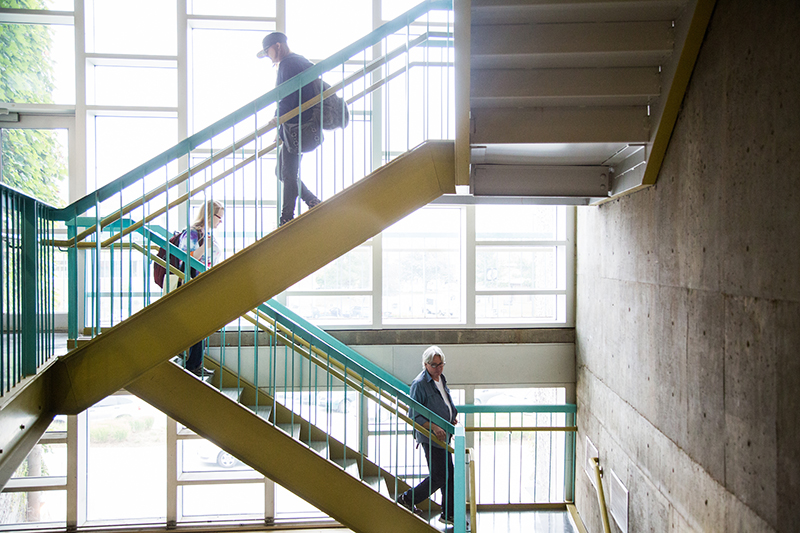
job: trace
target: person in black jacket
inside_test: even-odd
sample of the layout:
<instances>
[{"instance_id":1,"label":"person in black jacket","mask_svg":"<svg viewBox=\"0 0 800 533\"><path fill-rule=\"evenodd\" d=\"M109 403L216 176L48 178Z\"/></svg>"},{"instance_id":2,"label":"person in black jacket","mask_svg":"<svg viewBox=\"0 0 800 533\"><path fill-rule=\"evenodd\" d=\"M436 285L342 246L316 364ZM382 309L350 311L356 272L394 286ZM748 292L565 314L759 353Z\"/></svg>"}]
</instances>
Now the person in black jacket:
<instances>
[{"instance_id":1,"label":"person in black jacket","mask_svg":"<svg viewBox=\"0 0 800 533\"><path fill-rule=\"evenodd\" d=\"M448 525L453 525L454 505L454 464L452 454L435 441L429 438L432 433L440 443L449 443L450 437L446 431L412 408L408 414L428 432L414 431L417 444L422 446L428 463L430 475L415 487L400 495L397 500L399 504L414 512L418 512L416 505L425 500L432 494L441 489L443 498L443 509L439 521ZM410 396L424 407L454 425L457 423L457 410L454 404L444 375L445 355L439 346L431 346L424 351L422 358L423 371L413 380L410 389Z\"/></svg>"},{"instance_id":2,"label":"person in black jacket","mask_svg":"<svg viewBox=\"0 0 800 533\"><path fill-rule=\"evenodd\" d=\"M288 149L286 126L282 124L279 133L283 141L278 154L278 177L283 183L283 200L279 225L283 225L294 218L295 203L297 203L298 189L301 198L310 209L321 202L299 179L299 171L302 151L298 149L296 154ZM262 40L262 50L257 53L258 58L268 57L278 69L276 86L288 80L312 66L311 62L301 55L292 52L288 46L286 35L277 31L269 34ZM279 100L277 115L268 125L276 126L278 118L300 105L298 91L294 91ZM303 103L317 95L320 87L312 82L304 86L301 91ZM299 116L293 117L286 122L294 124L311 121L312 109L308 109Z\"/></svg>"}]
</instances>

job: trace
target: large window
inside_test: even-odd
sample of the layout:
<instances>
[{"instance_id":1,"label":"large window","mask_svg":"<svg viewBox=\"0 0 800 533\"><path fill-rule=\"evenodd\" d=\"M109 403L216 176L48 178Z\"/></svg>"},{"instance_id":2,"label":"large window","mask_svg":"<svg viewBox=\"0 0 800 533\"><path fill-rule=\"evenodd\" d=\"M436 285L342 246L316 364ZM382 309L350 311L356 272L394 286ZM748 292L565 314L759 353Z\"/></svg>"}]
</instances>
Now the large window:
<instances>
[{"instance_id":1,"label":"large window","mask_svg":"<svg viewBox=\"0 0 800 533\"><path fill-rule=\"evenodd\" d=\"M384 231L378 239L373 239L290 288L284 295L286 305L308 320L327 327L414 327L434 325L438 327L547 327L572 325L573 227L573 208L562 206L507 205L432 205L419 210Z\"/></svg>"}]
</instances>

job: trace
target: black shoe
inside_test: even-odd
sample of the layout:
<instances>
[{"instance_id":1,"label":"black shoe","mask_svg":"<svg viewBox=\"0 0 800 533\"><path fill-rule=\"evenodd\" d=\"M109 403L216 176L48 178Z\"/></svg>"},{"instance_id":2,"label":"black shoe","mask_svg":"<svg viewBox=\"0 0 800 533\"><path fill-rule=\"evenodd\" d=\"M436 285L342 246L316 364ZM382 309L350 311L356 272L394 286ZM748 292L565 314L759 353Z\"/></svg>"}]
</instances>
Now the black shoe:
<instances>
[{"instance_id":1,"label":"black shoe","mask_svg":"<svg viewBox=\"0 0 800 533\"><path fill-rule=\"evenodd\" d=\"M202 378L206 377L213 378L215 371L211 369L203 368L205 367L201 366L195 369L189 370L192 373L198 377Z\"/></svg>"},{"instance_id":2,"label":"black shoe","mask_svg":"<svg viewBox=\"0 0 800 533\"><path fill-rule=\"evenodd\" d=\"M309 209L310 209L315 207L321 203L321 202L319 199L315 198L306 203Z\"/></svg>"},{"instance_id":3,"label":"black shoe","mask_svg":"<svg viewBox=\"0 0 800 533\"><path fill-rule=\"evenodd\" d=\"M413 503L409 494L407 493L402 493L397 499L397 503L410 511L418 516L422 516L422 511L416 507Z\"/></svg>"},{"instance_id":4,"label":"black shoe","mask_svg":"<svg viewBox=\"0 0 800 533\"><path fill-rule=\"evenodd\" d=\"M288 222L289 222L294 219L293 215L288 217L287 217L283 215L280 217L279 226L279 227L282 226Z\"/></svg>"},{"instance_id":5,"label":"black shoe","mask_svg":"<svg viewBox=\"0 0 800 533\"><path fill-rule=\"evenodd\" d=\"M453 525L454 523L454 518L453 516L447 517L446 518L444 514L441 514L438 519L439 522L444 524L447 525Z\"/></svg>"}]
</instances>

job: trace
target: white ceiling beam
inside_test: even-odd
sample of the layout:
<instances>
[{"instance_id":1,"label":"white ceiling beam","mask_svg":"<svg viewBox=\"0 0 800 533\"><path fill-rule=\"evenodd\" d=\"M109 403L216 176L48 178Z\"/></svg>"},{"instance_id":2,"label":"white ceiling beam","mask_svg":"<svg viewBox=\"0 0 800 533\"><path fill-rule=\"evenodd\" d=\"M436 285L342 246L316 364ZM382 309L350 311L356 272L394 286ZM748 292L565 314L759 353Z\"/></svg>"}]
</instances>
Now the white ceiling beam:
<instances>
[{"instance_id":1,"label":"white ceiling beam","mask_svg":"<svg viewBox=\"0 0 800 533\"><path fill-rule=\"evenodd\" d=\"M530 23L591 22L642 21L669 20L676 18L685 7L686 0L618 0L612 1L592 0L495 0L472 0L472 19L475 24Z\"/></svg>"},{"instance_id":2,"label":"white ceiling beam","mask_svg":"<svg viewBox=\"0 0 800 533\"><path fill-rule=\"evenodd\" d=\"M598 166L547 166L525 165L473 165L470 185L472 194L478 196L550 196L573 197L608 197L610 176L608 167Z\"/></svg>"},{"instance_id":3,"label":"white ceiling beam","mask_svg":"<svg viewBox=\"0 0 800 533\"><path fill-rule=\"evenodd\" d=\"M473 70L471 74L471 107L527 107L565 105L646 105L659 97L660 79L657 67L641 67L635 68L587 69L491 69Z\"/></svg>"},{"instance_id":4,"label":"white ceiling beam","mask_svg":"<svg viewBox=\"0 0 800 533\"><path fill-rule=\"evenodd\" d=\"M471 48L472 68L535 68L639 66L658 66L670 57L673 47L671 22L634 22L630 23L528 24L506 25L472 25Z\"/></svg>"},{"instance_id":5,"label":"white ceiling beam","mask_svg":"<svg viewBox=\"0 0 800 533\"><path fill-rule=\"evenodd\" d=\"M645 107L590 107L580 108L541 107L537 108L476 108L472 110L472 144L533 143L637 143L647 142L650 136L650 121Z\"/></svg>"}]
</instances>

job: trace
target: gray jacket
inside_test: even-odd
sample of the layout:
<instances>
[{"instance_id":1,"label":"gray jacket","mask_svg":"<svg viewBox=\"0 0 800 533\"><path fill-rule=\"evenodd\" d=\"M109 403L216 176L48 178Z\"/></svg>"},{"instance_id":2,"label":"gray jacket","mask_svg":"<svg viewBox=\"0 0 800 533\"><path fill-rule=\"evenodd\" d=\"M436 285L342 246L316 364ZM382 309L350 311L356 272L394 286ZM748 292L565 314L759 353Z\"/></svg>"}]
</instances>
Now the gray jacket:
<instances>
[{"instance_id":1,"label":"gray jacket","mask_svg":"<svg viewBox=\"0 0 800 533\"><path fill-rule=\"evenodd\" d=\"M457 410L453 401L444 375L440 376L447 394L447 399L452 407L452 417L447 406L436 384L430 375L427 370L423 370L413 381L410 387L410 396L420 404L449 422L454 423L457 414ZM417 423L421 425L428 421L427 417L410 409L409 414ZM428 445L429 441L428 434L420 432L415 430L415 438L417 442L423 445ZM432 447L442 448L441 446L432 441ZM447 442L449 442L451 435L448 435Z\"/></svg>"}]
</instances>

